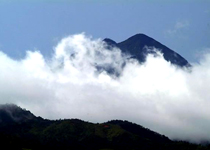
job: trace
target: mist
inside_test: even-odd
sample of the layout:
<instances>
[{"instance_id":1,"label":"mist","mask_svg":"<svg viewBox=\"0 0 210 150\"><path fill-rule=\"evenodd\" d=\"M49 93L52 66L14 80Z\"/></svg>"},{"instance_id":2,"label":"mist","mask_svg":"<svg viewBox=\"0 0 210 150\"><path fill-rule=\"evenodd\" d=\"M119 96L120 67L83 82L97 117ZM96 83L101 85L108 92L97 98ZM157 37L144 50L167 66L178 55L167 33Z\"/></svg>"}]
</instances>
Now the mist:
<instances>
[{"instance_id":1,"label":"mist","mask_svg":"<svg viewBox=\"0 0 210 150\"><path fill-rule=\"evenodd\" d=\"M210 53L204 53L197 64L194 64L190 70L186 68L180 68L163 59L163 54L157 52L157 55L148 54L145 62L140 64L136 59L128 59L129 56L122 54L120 50L116 48L108 49L105 43L100 39L94 39L83 34L72 35L64 38L53 48L52 57L47 59L38 51L27 51L25 57L19 61L11 58L1 51L0 54L0 104L13 103L29 110L36 115L50 119L76 118L94 122L103 122L114 119L119 119L131 121L151 129L167 136L172 139L189 140L192 142L210 141L210 118L209 120L210 112ZM108 73L103 69L99 70L98 67L103 68L111 68L115 70L118 75ZM153 48L154 52L157 49Z\"/></svg>"}]
</instances>

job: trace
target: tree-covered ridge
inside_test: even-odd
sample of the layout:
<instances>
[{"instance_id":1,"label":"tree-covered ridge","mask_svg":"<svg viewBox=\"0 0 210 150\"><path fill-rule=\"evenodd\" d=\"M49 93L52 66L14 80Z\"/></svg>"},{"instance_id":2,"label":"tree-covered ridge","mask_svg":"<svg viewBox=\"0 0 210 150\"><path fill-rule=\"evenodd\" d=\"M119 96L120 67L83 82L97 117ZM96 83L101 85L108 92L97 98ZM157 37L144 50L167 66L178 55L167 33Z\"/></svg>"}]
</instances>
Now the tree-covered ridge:
<instances>
[{"instance_id":1,"label":"tree-covered ridge","mask_svg":"<svg viewBox=\"0 0 210 150\"><path fill-rule=\"evenodd\" d=\"M91 123L76 119L52 120L47 120L40 117L36 117L33 115L35 117L26 119L23 121L8 122L4 122L0 127L0 138L2 146L8 149L27 150L43 150L47 149L56 150L71 150L69 149L95 150L154 150L152 149L165 150L171 149L173 150L177 149L182 150L201 150L210 149L210 146L204 146L193 144L186 142L178 142L172 141L165 136L145 128L139 125L126 121L117 120L109 121L105 123ZM21 108L13 105L14 109L16 115L21 118L26 114L33 114L28 111ZM4 108L0 107L0 112L2 111L11 113ZM3 116L0 113L0 118ZM4 114L3 117L8 116ZM15 111L18 109L20 111Z\"/></svg>"}]
</instances>

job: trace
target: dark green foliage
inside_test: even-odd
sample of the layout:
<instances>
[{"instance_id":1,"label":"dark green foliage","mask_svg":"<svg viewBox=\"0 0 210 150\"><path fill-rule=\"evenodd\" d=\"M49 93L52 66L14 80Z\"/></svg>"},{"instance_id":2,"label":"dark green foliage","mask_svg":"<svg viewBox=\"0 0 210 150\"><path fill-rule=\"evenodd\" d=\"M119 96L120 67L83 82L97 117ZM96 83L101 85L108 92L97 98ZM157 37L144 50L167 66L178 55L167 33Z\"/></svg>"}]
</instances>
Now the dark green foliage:
<instances>
[{"instance_id":1,"label":"dark green foliage","mask_svg":"<svg viewBox=\"0 0 210 150\"><path fill-rule=\"evenodd\" d=\"M53 150L93 150L152 150L195 150L206 150L210 148L210 147L193 144L187 143L189 142L172 141L166 137L155 132L145 128L141 126L127 121L123 121L117 120L106 122L108 123L95 124L76 119L72 119L58 120L55 121L42 119L41 117L35 117L34 115L33 119L30 118L13 122L7 122L7 120L4 113L4 118L6 122L1 122L5 125L0 126L0 136L1 146L8 149L23 150L44 150L48 149ZM20 109L16 115L21 118L27 113L31 114L30 112L22 109L18 107ZM2 117L0 114L0 119Z\"/></svg>"},{"instance_id":2,"label":"dark green foliage","mask_svg":"<svg viewBox=\"0 0 210 150\"><path fill-rule=\"evenodd\" d=\"M155 142L161 143L170 142L170 140L166 137L148 129L136 124L126 121L116 120L112 120L114 121L110 121L107 123L119 125L121 128L133 134L137 135L142 138L151 140Z\"/></svg>"}]
</instances>

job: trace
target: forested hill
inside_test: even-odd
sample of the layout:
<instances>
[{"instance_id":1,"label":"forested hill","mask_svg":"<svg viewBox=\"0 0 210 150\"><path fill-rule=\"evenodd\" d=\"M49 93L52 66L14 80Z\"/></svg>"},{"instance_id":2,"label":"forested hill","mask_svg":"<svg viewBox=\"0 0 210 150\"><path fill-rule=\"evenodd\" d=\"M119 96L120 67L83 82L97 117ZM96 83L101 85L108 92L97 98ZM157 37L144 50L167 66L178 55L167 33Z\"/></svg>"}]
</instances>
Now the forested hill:
<instances>
[{"instance_id":1,"label":"forested hill","mask_svg":"<svg viewBox=\"0 0 210 150\"><path fill-rule=\"evenodd\" d=\"M44 150L48 149L53 150L68 150L72 149L79 150L126 150L170 150L198 150L210 149L210 147L206 146L197 145L186 142L178 142L172 141L165 136L157 133L134 123L126 121L116 120L110 121L103 123L91 123L76 119L54 120L47 120L40 117L37 117L30 112L15 105L1 105L0 108L0 136L1 146L6 149L25 150Z\"/></svg>"}]
</instances>

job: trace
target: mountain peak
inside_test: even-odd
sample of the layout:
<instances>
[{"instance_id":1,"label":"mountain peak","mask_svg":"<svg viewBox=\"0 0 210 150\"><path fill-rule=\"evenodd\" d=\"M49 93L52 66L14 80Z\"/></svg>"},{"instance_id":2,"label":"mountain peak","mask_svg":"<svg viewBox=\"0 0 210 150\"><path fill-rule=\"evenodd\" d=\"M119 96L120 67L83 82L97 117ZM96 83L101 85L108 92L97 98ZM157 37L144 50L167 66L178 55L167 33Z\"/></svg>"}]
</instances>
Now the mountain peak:
<instances>
[{"instance_id":1,"label":"mountain peak","mask_svg":"<svg viewBox=\"0 0 210 150\"><path fill-rule=\"evenodd\" d=\"M127 39L126 41L130 41L137 42L145 43L145 44L149 41L156 41L154 39L142 33L138 33L140 34L136 34Z\"/></svg>"},{"instance_id":2,"label":"mountain peak","mask_svg":"<svg viewBox=\"0 0 210 150\"><path fill-rule=\"evenodd\" d=\"M107 43L110 43L117 44L115 41L109 38L105 38L103 41Z\"/></svg>"},{"instance_id":3,"label":"mountain peak","mask_svg":"<svg viewBox=\"0 0 210 150\"><path fill-rule=\"evenodd\" d=\"M147 54L151 53L155 53L150 51L150 52L145 49L145 47L150 47L155 48L162 53L165 60L171 63L180 67L189 67L191 66L186 59L185 59L180 55L166 46L162 44L154 39L144 34L140 33L133 36L132 36L126 40L119 43L117 43L109 38L103 40L107 43L108 47L112 47L114 46L119 48L124 53L130 54L132 57L130 58L134 58L136 59L140 62L144 62L146 59Z\"/></svg>"},{"instance_id":4,"label":"mountain peak","mask_svg":"<svg viewBox=\"0 0 210 150\"><path fill-rule=\"evenodd\" d=\"M110 49L112 47L117 47L117 44L114 40L107 38L106 37L103 41L107 44L107 48Z\"/></svg>"},{"instance_id":5,"label":"mountain peak","mask_svg":"<svg viewBox=\"0 0 210 150\"><path fill-rule=\"evenodd\" d=\"M148 36L147 35L142 33L137 33L139 34L136 34L130 37L131 38L137 38L146 37L150 37Z\"/></svg>"},{"instance_id":6,"label":"mountain peak","mask_svg":"<svg viewBox=\"0 0 210 150\"><path fill-rule=\"evenodd\" d=\"M36 118L31 112L21 108L16 105L12 104L3 104L5 105L0 105L0 123L12 123L23 122L34 119L35 118Z\"/></svg>"}]
</instances>

